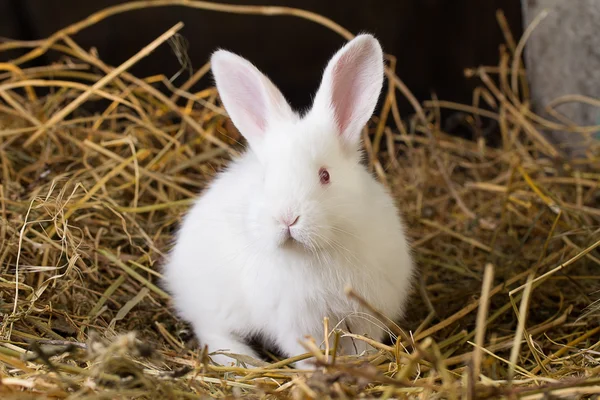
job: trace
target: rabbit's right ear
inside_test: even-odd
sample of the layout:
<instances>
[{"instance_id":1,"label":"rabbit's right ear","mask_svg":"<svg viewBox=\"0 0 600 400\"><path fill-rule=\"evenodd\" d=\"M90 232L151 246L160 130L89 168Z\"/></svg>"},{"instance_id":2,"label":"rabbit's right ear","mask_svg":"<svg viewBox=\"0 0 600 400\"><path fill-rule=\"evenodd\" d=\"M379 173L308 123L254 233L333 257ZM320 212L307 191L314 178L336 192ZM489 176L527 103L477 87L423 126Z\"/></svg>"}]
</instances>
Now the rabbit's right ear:
<instances>
[{"instance_id":1,"label":"rabbit's right ear","mask_svg":"<svg viewBox=\"0 0 600 400\"><path fill-rule=\"evenodd\" d=\"M321 84L314 101L313 110L318 115L324 119L329 120L336 126L338 136L353 149L358 147L361 136L361 131L373 114L382 88L384 75L384 64L382 48L379 43L372 35L363 34L356 37L345 45L333 56L325 70Z\"/></svg>"},{"instance_id":2,"label":"rabbit's right ear","mask_svg":"<svg viewBox=\"0 0 600 400\"><path fill-rule=\"evenodd\" d=\"M211 66L218 91L224 106L232 121L251 146L255 146L260 143L268 128L274 121L284 121L297 118L295 114L284 97L271 81L246 59L225 50L218 50L211 56Z\"/></svg>"}]
</instances>

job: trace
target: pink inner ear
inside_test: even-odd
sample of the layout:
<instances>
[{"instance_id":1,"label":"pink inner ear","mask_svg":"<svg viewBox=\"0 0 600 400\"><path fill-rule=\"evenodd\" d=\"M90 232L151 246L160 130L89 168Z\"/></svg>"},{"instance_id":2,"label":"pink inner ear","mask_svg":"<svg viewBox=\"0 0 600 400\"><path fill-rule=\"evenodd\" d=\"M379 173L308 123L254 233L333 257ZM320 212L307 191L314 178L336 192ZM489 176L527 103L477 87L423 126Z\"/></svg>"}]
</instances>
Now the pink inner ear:
<instances>
[{"instance_id":1,"label":"pink inner ear","mask_svg":"<svg viewBox=\"0 0 600 400\"><path fill-rule=\"evenodd\" d=\"M260 83L260 78L256 76L245 68L234 69L228 73L230 77L227 84L230 92L235 93L233 97L236 107L242 111L243 119L246 119L245 123L249 123L255 126L254 134L263 134L267 126L267 108L265 102L264 96L261 90Z\"/></svg>"},{"instance_id":2,"label":"pink inner ear","mask_svg":"<svg viewBox=\"0 0 600 400\"><path fill-rule=\"evenodd\" d=\"M352 121L355 113L360 106L363 96L369 96L364 93L359 93L359 88L365 88L365 79L368 79L365 69L369 55L366 51L348 51L340 57L332 71L332 103L336 119L340 130L340 134L344 133Z\"/></svg>"},{"instance_id":3,"label":"pink inner ear","mask_svg":"<svg viewBox=\"0 0 600 400\"><path fill-rule=\"evenodd\" d=\"M272 84L270 80L248 61L232 53L220 49L211 56L212 68L218 90L223 104L233 123L252 146L258 145L265 134L273 120L282 119L293 119L295 115L277 88Z\"/></svg>"}]
</instances>

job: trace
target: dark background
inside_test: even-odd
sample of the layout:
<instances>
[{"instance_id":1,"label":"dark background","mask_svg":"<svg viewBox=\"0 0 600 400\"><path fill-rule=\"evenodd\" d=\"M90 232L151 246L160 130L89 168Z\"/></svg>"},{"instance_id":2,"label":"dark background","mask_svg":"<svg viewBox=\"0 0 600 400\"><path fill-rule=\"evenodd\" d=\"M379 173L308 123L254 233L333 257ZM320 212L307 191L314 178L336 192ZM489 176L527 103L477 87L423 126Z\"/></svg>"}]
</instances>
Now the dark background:
<instances>
[{"instance_id":1,"label":"dark background","mask_svg":"<svg viewBox=\"0 0 600 400\"><path fill-rule=\"evenodd\" d=\"M521 37L522 29L520 0L273 0L254 1L229 0L233 4L281 5L307 9L328 17L354 33L365 31L374 33L381 41L385 51L398 57L397 73L420 100L429 99L434 91L440 99L470 103L476 81L463 78L464 68L497 64L498 50L504 39L496 19L496 10L503 9L515 38ZM339 35L319 25L299 18L283 16L272 17L230 14L173 6L127 12L111 17L75 35L74 40L85 49L96 47L102 60L113 67L123 62L177 22L182 21L186 25L180 33L190 42L189 53L194 69L198 69L207 61L212 51L219 47L237 52L252 61L280 87L293 106L300 108L309 105L327 60L345 41ZM115 0L0 0L0 38L31 40L47 37L57 30L80 20L105 7L126 2ZM180 69L177 60L168 44L164 46L132 68L132 72L140 77L162 73L169 77ZM58 55L51 52L36 63L47 63ZM16 54L0 53L0 61L6 61ZM185 74L174 83L181 85L189 76ZM204 88L209 82L207 78L197 85ZM408 110L408 103L401 103L402 112Z\"/></svg>"}]
</instances>

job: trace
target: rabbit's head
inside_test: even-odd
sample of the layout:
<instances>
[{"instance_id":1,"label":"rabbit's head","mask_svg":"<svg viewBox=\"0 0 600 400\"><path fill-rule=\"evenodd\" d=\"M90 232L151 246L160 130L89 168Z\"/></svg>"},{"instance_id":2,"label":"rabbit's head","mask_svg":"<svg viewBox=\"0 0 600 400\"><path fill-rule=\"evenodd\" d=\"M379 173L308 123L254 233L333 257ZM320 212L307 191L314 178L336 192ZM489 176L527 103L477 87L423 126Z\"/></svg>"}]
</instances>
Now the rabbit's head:
<instances>
[{"instance_id":1,"label":"rabbit's head","mask_svg":"<svg viewBox=\"0 0 600 400\"><path fill-rule=\"evenodd\" d=\"M361 164L361 132L375 109L383 84L384 68L382 50L377 40L369 35L360 35L348 43L333 56L326 68L312 107L307 113L300 115L293 111L281 93L270 80L248 61L232 53L222 50L215 52L211 59L212 69L222 102L232 121L246 139L257 162L256 173L260 175L259 183L247 203L246 226L258 245L312 252L345 247L343 237L356 237L360 232L361 206L368 195L364 168Z\"/></svg>"}]
</instances>

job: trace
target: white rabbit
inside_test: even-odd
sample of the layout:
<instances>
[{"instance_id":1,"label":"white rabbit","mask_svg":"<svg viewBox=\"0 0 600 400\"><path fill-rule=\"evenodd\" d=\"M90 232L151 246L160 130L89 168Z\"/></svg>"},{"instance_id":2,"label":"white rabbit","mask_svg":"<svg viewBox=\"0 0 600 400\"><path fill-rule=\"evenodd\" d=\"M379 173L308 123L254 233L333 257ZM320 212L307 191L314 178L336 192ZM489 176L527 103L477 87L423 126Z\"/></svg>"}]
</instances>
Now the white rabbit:
<instances>
[{"instance_id":1,"label":"white rabbit","mask_svg":"<svg viewBox=\"0 0 600 400\"><path fill-rule=\"evenodd\" d=\"M190 322L201 344L208 346L210 353L218 350L257 357L244 339L259 334L267 341L274 344L289 357L307 352L299 343L307 334L320 341L323 336L323 317L329 317L331 327L341 322L340 327L379 340L385 335L381 325L344 294L348 285L391 319L401 317L411 285L413 264L401 219L392 198L361 164L361 131L373 113L383 84L384 69L382 49L374 36L363 34L348 43L329 61L312 107L304 116L295 113L272 82L247 60L224 50L216 51L211 57L212 69L222 102L232 121L247 140L250 149L218 176L196 202L184 219L164 270L165 283L173 298L174 306L179 315ZM361 353L368 348L363 342L344 338L341 345L345 354ZM223 354L212 359L221 364L233 361Z\"/></svg>"}]
</instances>

